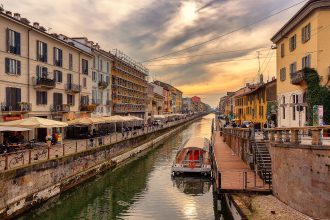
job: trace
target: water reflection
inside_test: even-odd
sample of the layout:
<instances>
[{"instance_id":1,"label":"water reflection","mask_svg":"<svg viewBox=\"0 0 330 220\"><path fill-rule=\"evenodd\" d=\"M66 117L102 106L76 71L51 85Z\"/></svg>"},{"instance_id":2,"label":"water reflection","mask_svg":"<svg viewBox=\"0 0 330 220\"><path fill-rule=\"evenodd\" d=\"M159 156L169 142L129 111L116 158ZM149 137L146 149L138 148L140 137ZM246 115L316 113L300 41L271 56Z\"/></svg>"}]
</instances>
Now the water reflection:
<instances>
[{"instance_id":1,"label":"water reflection","mask_svg":"<svg viewBox=\"0 0 330 220\"><path fill-rule=\"evenodd\" d=\"M88 182L83 184L64 194L55 198L20 218L21 219L55 219L145 219L214 219L213 198L211 186L211 182L200 179L171 179L171 166L179 146L191 136L199 136L210 137L210 127L212 119L215 115L210 115L205 117L163 143L160 147L141 157L113 171L110 171Z\"/></svg>"},{"instance_id":2,"label":"water reflection","mask_svg":"<svg viewBox=\"0 0 330 220\"><path fill-rule=\"evenodd\" d=\"M173 177L173 182L175 186L179 189L179 191L188 195L196 196L207 193L210 190L211 186L212 185L210 180L206 178L200 177L192 177L177 176Z\"/></svg>"}]
</instances>

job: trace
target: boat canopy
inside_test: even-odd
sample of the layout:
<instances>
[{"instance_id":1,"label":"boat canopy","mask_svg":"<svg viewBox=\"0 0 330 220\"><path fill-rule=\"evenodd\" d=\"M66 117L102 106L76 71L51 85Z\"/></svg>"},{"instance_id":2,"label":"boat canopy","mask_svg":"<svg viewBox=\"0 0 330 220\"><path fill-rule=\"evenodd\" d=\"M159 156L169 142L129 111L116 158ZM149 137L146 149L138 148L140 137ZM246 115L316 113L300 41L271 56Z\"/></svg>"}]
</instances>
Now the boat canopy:
<instances>
[{"instance_id":1,"label":"boat canopy","mask_svg":"<svg viewBox=\"0 0 330 220\"><path fill-rule=\"evenodd\" d=\"M195 138L190 138L185 144L182 149L193 148L197 148L201 149L205 151L208 151L209 147L209 140L207 138L199 137L193 137Z\"/></svg>"}]
</instances>

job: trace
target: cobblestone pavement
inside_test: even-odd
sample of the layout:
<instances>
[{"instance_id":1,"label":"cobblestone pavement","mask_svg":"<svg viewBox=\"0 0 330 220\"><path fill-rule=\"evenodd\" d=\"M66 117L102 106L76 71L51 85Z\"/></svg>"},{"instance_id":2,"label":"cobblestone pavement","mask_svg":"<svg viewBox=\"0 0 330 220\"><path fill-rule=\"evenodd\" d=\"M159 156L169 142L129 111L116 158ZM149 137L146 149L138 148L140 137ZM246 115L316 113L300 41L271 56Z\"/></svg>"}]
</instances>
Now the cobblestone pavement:
<instances>
[{"instance_id":1,"label":"cobblestone pavement","mask_svg":"<svg viewBox=\"0 0 330 220\"><path fill-rule=\"evenodd\" d=\"M248 219L259 220L309 220L313 219L307 216L301 213L290 207L276 198L275 196L271 195L253 195L251 196L247 195L239 194L237 195L233 195L234 200L243 212L247 217Z\"/></svg>"}]
</instances>

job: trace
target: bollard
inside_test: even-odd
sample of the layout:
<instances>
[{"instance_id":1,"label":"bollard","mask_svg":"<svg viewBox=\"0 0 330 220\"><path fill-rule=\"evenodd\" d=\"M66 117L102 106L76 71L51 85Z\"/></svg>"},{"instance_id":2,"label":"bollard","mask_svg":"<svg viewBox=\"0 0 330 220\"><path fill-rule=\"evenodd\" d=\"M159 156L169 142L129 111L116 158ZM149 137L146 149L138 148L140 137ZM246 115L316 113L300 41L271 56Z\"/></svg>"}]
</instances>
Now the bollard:
<instances>
[{"instance_id":1,"label":"bollard","mask_svg":"<svg viewBox=\"0 0 330 220\"><path fill-rule=\"evenodd\" d=\"M7 170L8 168L8 154L6 154L5 157L5 168L3 169Z\"/></svg>"},{"instance_id":2,"label":"bollard","mask_svg":"<svg viewBox=\"0 0 330 220\"><path fill-rule=\"evenodd\" d=\"M61 155L65 156L65 146L66 145L62 144L63 150L63 154Z\"/></svg>"},{"instance_id":3,"label":"bollard","mask_svg":"<svg viewBox=\"0 0 330 220\"><path fill-rule=\"evenodd\" d=\"M47 157L49 161L50 158L50 147L48 145L48 154Z\"/></svg>"},{"instance_id":4,"label":"bollard","mask_svg":"<svg viewBox=\"0 0 330 220\"><path fill-rule=\"evenodd\" d=\"M77 140L76 143L75 151L77 154L78 149L77 151L78 145Z\"/></svg>"}]
</instances>

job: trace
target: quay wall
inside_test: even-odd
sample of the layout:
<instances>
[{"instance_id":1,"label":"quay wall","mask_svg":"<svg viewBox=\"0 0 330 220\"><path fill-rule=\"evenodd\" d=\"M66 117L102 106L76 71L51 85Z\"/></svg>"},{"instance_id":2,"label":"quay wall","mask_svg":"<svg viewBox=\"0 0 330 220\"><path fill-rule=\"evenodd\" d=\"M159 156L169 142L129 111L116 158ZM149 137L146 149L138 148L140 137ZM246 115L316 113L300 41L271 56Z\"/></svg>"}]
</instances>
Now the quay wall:
<instances>
[{"instance_id":1,"label":"quay wall","mask_svg":"<svg viewBox=\"0 0 330 220\"><path fill-rule=\"evenodd\" d=\"M284 144L271 144L270 151L272 161L273 187L273 193L277 198L291 207L309 216L320 219L330 219L330 146L311 146Z\"/></svg>"},{"instance_id":2,"label":"quay wall","mask_svg":"<svg viewBox=\"0 0 330 220\"><path fill-rule=\"evenodd\" d=\"M152 133L130 138L119 142L104 146L97 147L81 152L32 164L14 169L0 172L0 219L7 219L12 218L60 193L65 191L108 169L114 168L117 164L121 163L147 150L157 146L157 144L179 131L189 124L200 118L198 117L172 127L161 129Z\"/></svg>"}]
</instances>

